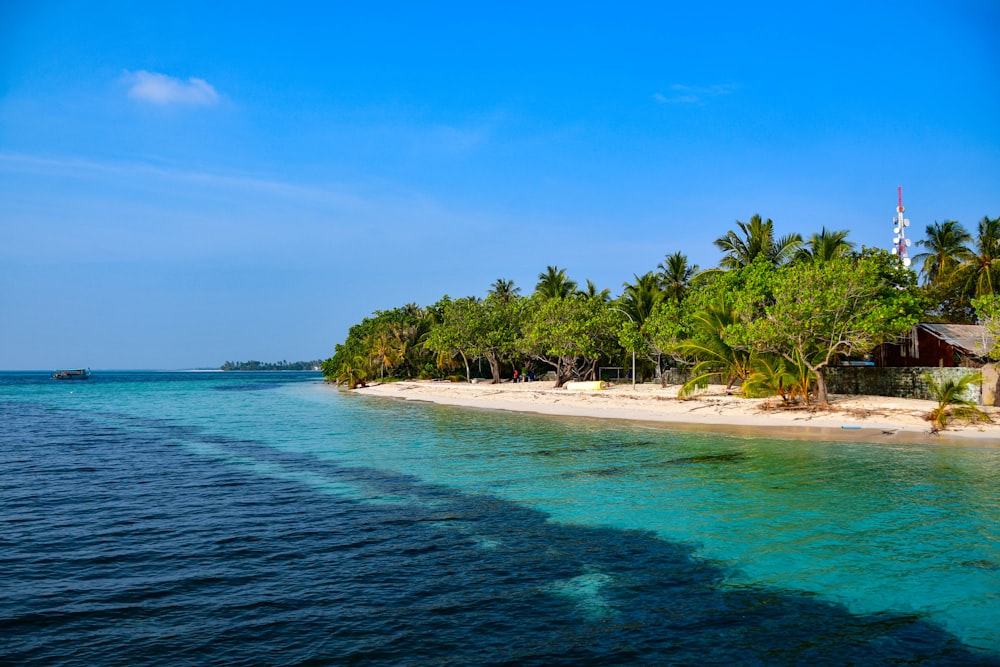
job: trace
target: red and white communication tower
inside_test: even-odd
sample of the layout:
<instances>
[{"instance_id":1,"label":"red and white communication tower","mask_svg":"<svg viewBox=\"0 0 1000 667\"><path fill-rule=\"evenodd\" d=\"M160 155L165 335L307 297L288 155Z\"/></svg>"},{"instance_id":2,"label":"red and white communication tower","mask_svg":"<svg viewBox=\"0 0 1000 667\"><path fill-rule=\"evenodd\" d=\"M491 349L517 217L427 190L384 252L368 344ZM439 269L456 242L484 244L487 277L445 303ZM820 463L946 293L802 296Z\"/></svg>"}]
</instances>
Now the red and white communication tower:
<instances>
[{"instance_id":1,"label":"red and white communication tower","mask_svg":"<svg viewBox=\"0 0 1000 667\"><path fill-rule=\"evenodd\" d=\"M910 224L909 219L904 219L904 207L902 201L902 189L900 185L898 188L898 198L897 215L893 218L894 227L893 231L894 235L893 242L892 254L899 256L904 267L909 267L911 264L911 260L908 256L908 248L911 244L911 240L905 237L905 230Z\"/></svg>"}]
</instances>

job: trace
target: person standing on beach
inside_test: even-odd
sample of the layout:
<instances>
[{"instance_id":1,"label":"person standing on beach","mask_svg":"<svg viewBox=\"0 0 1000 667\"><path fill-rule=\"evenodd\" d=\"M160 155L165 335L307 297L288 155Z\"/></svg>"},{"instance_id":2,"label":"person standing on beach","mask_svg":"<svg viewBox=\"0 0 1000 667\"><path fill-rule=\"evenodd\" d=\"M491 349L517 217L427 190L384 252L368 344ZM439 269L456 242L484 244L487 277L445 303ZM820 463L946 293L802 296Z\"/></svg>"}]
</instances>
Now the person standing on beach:
<instances>
[{"instance_id":1,"label":"person standing on beach","mask_svg":"<svg viewBox=\"0 0 1000 667\"><path fill-rule=\"evenodd\" d=\"M515 368L513 372L512 382L517 384L519 374L518 370Z\"/></svg>"}]
</instances>

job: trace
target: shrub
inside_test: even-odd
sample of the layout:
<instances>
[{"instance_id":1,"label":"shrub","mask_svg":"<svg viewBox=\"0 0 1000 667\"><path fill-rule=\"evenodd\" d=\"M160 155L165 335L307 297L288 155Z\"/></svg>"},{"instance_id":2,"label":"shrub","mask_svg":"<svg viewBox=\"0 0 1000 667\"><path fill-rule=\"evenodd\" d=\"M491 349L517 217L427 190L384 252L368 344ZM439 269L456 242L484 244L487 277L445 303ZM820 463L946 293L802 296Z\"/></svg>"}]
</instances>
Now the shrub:
<instances>
[{"instance_id":1,"label":"shrub","mask_svg":"<svg viewBox=\"0 0 1000 667\"><path fill-rule=\"evenodd\" d=\"M932 424L932 431L945 429L949 421L954 418L962 419L973 422L982 421L991 422L990 417L978 407L974 401L962 397L966 390L971 384L982 384L982 375L978 372L967 374L958 380L952 379L945 380L939 384L935 381L930 373L925 373L923 377L928 386L930 392L938 404L926 417Z\"/></svg>"}]
</instances>

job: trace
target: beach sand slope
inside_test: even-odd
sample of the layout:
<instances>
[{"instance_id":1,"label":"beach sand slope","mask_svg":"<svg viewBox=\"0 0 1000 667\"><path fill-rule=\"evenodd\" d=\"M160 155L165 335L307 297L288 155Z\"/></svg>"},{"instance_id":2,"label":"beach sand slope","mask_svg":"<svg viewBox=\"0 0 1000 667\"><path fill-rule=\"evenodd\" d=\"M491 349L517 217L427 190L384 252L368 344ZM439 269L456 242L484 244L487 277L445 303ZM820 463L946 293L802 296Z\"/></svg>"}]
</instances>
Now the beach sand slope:
<instances>
[{"instance_id":1,"label":"beach sand slope","mask_svg":"<svg viewBox=\"0 0 1000 667\"><path fill-rule=\"evenodd\" d=\"M946 430L934 433L925 417L937 404L931 401L875 396L831 395L829 408L805 407L785 408L779 399L748 399L722 386L710 386L693 398L677 399L678 385L661 388L658 384L614 385L599 391L574 391L563 388L556 389L553 382L486 384L455 383L440 381L406 381L379 384L354 390L352 394L421 401L464 407L525 412L568 417L657 423L672 429L711 431L784 438L919 443L981 447L1000 447L1000 408L983 408L994 420L993 424L954 422Z\"/></svg>"}]
</instances>

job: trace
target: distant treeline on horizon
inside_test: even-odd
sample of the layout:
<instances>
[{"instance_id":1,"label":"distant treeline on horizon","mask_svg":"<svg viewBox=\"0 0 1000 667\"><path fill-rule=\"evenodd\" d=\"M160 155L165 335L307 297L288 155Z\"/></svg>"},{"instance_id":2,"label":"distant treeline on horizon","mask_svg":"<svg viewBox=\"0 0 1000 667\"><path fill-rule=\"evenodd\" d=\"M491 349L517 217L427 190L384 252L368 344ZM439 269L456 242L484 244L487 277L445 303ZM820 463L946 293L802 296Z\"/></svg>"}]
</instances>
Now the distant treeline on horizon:
<instances>
[{"instance_id":1,"label":"distant treeline on horizon","mask_svg":"<svg viewBox=\"0 0 1000 667\"><path fill-rule=\"evenodd\" d=\"M308 371L319 370L324 360L302 361L290 362L283 360L279 362L262 362L254 360L237 362L227 361L219 369L223 371Z\"/></svg>"}]
</instances>

